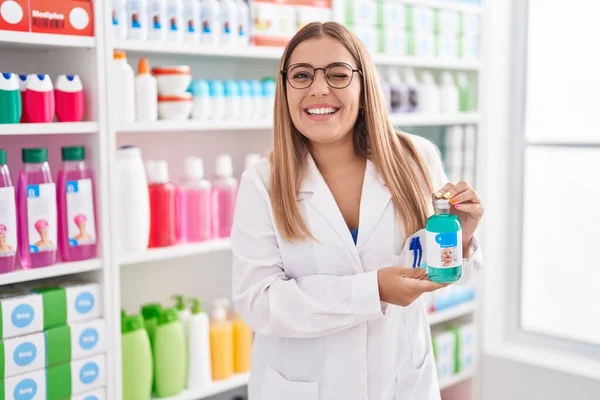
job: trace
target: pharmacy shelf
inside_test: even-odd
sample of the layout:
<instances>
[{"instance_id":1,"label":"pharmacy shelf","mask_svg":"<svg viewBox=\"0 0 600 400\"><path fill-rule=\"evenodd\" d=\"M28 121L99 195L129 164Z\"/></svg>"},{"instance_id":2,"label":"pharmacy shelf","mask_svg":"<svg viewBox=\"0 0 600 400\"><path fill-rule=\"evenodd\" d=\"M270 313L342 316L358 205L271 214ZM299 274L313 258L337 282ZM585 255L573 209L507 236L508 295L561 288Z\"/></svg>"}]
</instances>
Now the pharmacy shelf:
<instances>
[{"instance_id":1,"label":"pharmacy shelf","mask_svg":"<svg viewBox=\"0 0 600 400\"><path fill-rule=\"evenodd\" d=\"M449 378L442 379L440 382L440 390L444 390L474 377L475 373L474 369L468 369L453 376Z\"/></svg>"},{"instance_id":2,"label":"pharmacy shelf","mask_svg":"<svg viewBox=\"0 0 600 400\"><path fill-rule=\"evenodd\" d=\"M131 265L144 263L185 257L229 250L231 248L229 239L218 239L209 241L191 244L184 244L161 248L152 249L139 253L124 254L119 257L120 261L120 265Z\"/></svg>"},{"instance_id":3,"label":"pharmacy shelf","mask_svg":"<svg viewBox=\"0 0 600 400\"><path fill-rule=\"evenodd\" d=\"M442 114L438 115L431 115L415 113L416 114L401 114L391 115L390 117L394 126L444 126L472 124L478 124L482 118L479 113Z\"/></svg>"},{"instance_id":4,"label":"pharmacy shelf","mask_svg":"<svg viewBox=\"0 0 600 400\"><path fill-rule=\"evenodd\" d=\"M0 135L44 135L67 134L83 134L98 133L98 122L70 122L66 123L54 122L50 123L31 123L9 124L0 124Z\"/></svg>"},{"instance_id":5,"label":"pharmacy shelf","mask_svg":"<svg viewBox=\"0 0 600 400\"><path fill-rule=\"evenodd\" d=\"M53 48L57 47L78 48L96 48L96 39L93 37L69 35L24 32L8 31L0 30L0 47L8 48L15 47L32 47Z\"/></svg>"},{"instance_id":6,"label":"pharmacy shelf","mask_svg":"<svg viewBox=\"0 0 600 400\"><path fill-rule=\"evenodd\" d=\"M272 121L210 121L206 122L193 120L177 121L170 121L160 120L153 122L141 122L122 124L116 129L118 133L160 132L198 132L227 131L269 130L272 128Z\"/></svg>"},{"instance_id":7,"label":"pharmacy shelf","mask_svg":"<svg viewBox=\"0 0 600 400\"><path fill-rule=\"evenodd\" d=\"M464 316L471 314L475 311L475 305L474 301L472 301L452 307L442 311L431 313L428 316L429 321L430 325L436 325L451 321Z\"/></svg>"},{"instance_id":8,"label":"pharmacy shelf","mask_svg":"<svg viewBox=\"0 0 600 400\"><path fill-rule=\"evenodd\" d=\"M481 66L481 62L477 60L470 60L427 58L412 57L408 56L404 57L400 56L384 54L373 54L372 58L375 64L379 66L393 66L408 67L428 69L453 70L470 71L478 71Z\"/></svg>"},{"instance_id":9,"label":"pharmacy shelf","mask_svg":"<svg viewBox=\"0 0 600 400\"><path fill-rule=\"evenodd\" d=\"M436 8L446 10L451 10L460 12L464 12L478 14L482 13L482 5L474 3L469 3L464 1L456 0L401 0L402 3L410 5Z\"/></svg>"},{"instance_id":10,"label":"pharmacy shelf","mask_svg":"<svg viewBox=\"0 0 600 400\"><path fill-rule=\"evenodd\" d=\"M193 391L187 391L175 396L166 398L162 398L159 400L198 400L203 399L241 387L247 384L248 380L249 374L240 374L238 375L234 375L232 378L225 380L213 382L210 386L204 389ZM160 398L153 398L153 400L157 400Z\"/></svg>"},{"instance_id":11,"label":"pharmacy shelf","mask_svg":"<svg viewBox=\"0 0 600 400\"><path fill-rule=\"evenodd\" d=\"M26 282L80 273L98 270L102 268L102 263L100 259L90 260L56 264L52 266L26 270L20 270L0 275L0 286L11 284Z\"/></svg>"}]
</instances>

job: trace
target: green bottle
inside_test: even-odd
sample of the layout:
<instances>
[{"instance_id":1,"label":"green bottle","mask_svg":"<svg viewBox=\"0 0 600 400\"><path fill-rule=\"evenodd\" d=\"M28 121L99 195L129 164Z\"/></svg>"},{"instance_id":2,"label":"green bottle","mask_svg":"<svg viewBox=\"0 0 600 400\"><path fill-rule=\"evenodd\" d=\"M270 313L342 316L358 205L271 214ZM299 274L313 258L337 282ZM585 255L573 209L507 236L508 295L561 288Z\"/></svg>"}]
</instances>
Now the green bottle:
<instances>
[{"instance_id":1,"label":"green bottle","mask_svg":"<svg viewBox=\"0 0 600 400\"><path fill-rule=\"evenodd\" d=\"M152 391L153 367L152 352L148 335L144 327L144 321L140 315L125 317L122 329L122 355L123 399L134 400L150 400Z\"/></svg>"},{"instance_id":2,"label":"green bottle","mask_svg":"<svg viewBox=\"0 0 600 400\"><path fill-rule=\"evenodd\" d=\"M185 390L186 380L187 360L186 347L186 336L184 328L178 318L178 311L175 309L166 309L162 313L155 331L154 338L154 365L156 385L156 393L159 398L174 396Z\"/></svg>"},{"instance_id":3,"label":"green bottle","mask_svg":"<svg viewBox=\"0 0 600 400\"><path fill-rule=\"evenodd\" d=\"M22 110L22 104L20 87L17 75L13 73L4 72L0 74L0 124L15 124L20 122Z\"/></svg>"},{"instance_id":4,"label":"green bottle","mask_svg":"<svg viewBox=\"0 0 600 400\"><path fill-rule=\"evenodd\" d=\"M426 259L427 273L431 281L438 283L452 283L460 279L462 272L462 228L461 223L458 217L449 213L451 207L449 201L445 199L437 199L434 201L435 213L427 220L426 227Z\"/></svg>"},{"instance_id":5,"label":"green bottle","mask_svg":"<svg viewBox=\"0 0 600 400\"><path fill-rule=\"evenodd\" d=\"M141 311L144 321L146 330L147 330L151 345L153 345L155 329L159 319L162 312L162 306L159 304L147 304L142 307Z\"/></svg>"}]
</instances>

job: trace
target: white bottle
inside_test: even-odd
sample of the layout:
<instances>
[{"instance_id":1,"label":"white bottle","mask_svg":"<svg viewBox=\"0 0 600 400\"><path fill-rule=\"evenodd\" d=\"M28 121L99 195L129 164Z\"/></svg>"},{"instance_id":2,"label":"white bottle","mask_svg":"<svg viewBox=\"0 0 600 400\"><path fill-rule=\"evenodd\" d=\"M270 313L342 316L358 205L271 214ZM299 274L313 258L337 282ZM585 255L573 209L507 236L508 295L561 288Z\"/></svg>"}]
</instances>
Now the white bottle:
<instances>
[{"instance_id":1,"label":"white bottle","mask_svg":"<svg viewBox=\"0 0 600 400\"><path fill-rule=\"evenodd\" d=\"M126 0L112 0L112 14L111 18L112 24L113 38L121 40L126 39L127 35L127 4Z\"/></svg>"},{"instance_id":2,"label":"white bottle","mask_svg":"<svg viewBox=\"0 0 600 400\"><path fill-rule=\"evenodd\" d=\"M114 53L113 65L114 83L113 98L111 102L113 105L113 113L114 117L117 122L135 122L135 78L134 71L128 63L126 53L117 49Z\"/></svg>"},{"instance_id":3,"label":"white bottle","mask_svg":"<svg viewBox=\"0 0 600 400\"><path fill-rule=\"evenodd\" d=\"M388 72L389 85L390 91L390 109L393 114L405 113L409 111L409 89L407 85L401 81L399 72L397 68L391 67Z\"/></svg>"},{"instance_id":4,"label":"white bottle","mask_svg":"<svg viewBox=\"0 0 600 400\"><path fill-rule=\"evenodd\" d=\"M156 121L158 118L157 112L158 108L157 101L157 82L155 77L150 74L150 66L147 58L143 58L139 60L138 67L138 75L135 79L135 96L136 104L135 109L137 121Z\"/></svg>"},{"instance_id":5,"label":"white bottle","mask_svg":"<svg viewBox=\"0 0 600 400\"><path fill-rule=\"evenodd\" d=\"M238 31L239 29L237 21L238 17L237 8L235 0L221 0L221 34L220 43L226 45L234 45L238 43Z\"/></svg>"},{"instance_id":6,"label":"white bottle","mask_svg":"<svg viewBox=\"0 0 600 400\"><path fill-rule=\"evenodd\" d=\"M253 105L252 110L252 114L251 119L256 120L264 120L263 114L264 114L263 106L262 91L262 86L259 80L250 80L250 86L251 96Z\"/></svg>"},{"instance_id":7,"label":"white bottle","mask_svg":"<svg viewBox=\"0 0 600 400\"><path fill-rule=\"evenodd\" d=\"M173 42L181 42L183 39L183 4L182 0L167 0L167 40Z\"/></svg>"},{"instance_id":8,"label":"white bottle","mask_svg":"<svg viewBox=\"0 0 600 400\"><path fill-rule=\"evenodd\" d=\"M262 158L260 154L255 153L251 153L246 155L244 162L244 170L246 171L259 162L260 162L261 158Z\"/></svg>"},{"instance_id":9,"label":"white bottle","mask_svg":"<svg viewBox=\"0 0 600 400\"><path fill-rule=\"evenodd\" d=\"M211 101L209 85L207 81L202 79L200 79L192 82L191 86L190 86L193 97L194 106L192 112L192 119L197 120L204 121L208 121L211 113Z\"/></svg>"},{"instance_id":10,"label":"white bottle","mask_svg":"<svg viewBox=\"0 0 600 400\"><path fill-rule=\"evenodd\" d=\"M211 112L210 119L216 121L222 121L225 117L226 110L224 89L222 81L218 80L211 80L209 82L210 108Z\"/></svg>"},{"instance_id":11,"label":"white bottle","mask_svg":"<svg viewBox=\"0 0 600 400\"><path fill-rule=\"evenodd\" d=\"M133 146L123 146L118 149L116 155L117 182L116 191L118 198L118 239L119 253L141 252L147 250L149 241L150 227L150 211L148 185L140 149Z\"/></svg>"},{"instance_id":12,"label":"white bottle","mask_svg":"<svg viewBox=\"0 0 600 400\"><path fill-rule=\"evenodd\" d=\"M149 0L148 24L148 28L149 32L148 37L149 40L158 41L165 41L167 31L166 27L167 23L166 14L166 0Z\"/></svg>"},{"instance_id":13,"label":"white bottle","mask_svg":"<svg viewBox=\"0 0 600 400\"><path fill-rule=\"evenodd\" d=\"M420 90L420 86L413 69L408 67L405 72L405 82L407 86L408 90L408 94L407 109L408 112L415 112L419 111L421 102L420 97L421 95Z\"/></svg>"},{"instance_id":14,"label":"white bottle","mask_svg":"<svg viewBox=\"0 0 600 400\"><path fill-rule=\"evenodd\" d=\"M459 98L459 92L458 88L455 84L452 74L449 72L444 72L442 76L442 84L440 88L441 96L441 113L456 114L459 112L459 107L460 103Z\"/></svg>"},{"instance_id":15,"label":"white bottle","mask_svg":"<svg viewBox=\"0 0 600 400\"><path fill-rule=\"evenodd\" d=\"M147 0L128 0L127 7L127 39L134 40L147 40L148 36L148 4Z\"/></svg>"},{"instance_id":16,"label":"white bottle","mask_svg":"<svg viewBox=\"0 0 600 400\"><path fill-rule=\"evenodd\" d=\"M240 111L237 116L239 121L248 121L252 119L252 115L253 105L252 103L253 99L251 93L251 86L249 82L245 80L238 80L237 82L239 90L240 100Z\"/></svg>"},{"instance_id":17,"label":"white bottle","mask_svg":"<svg viewBox=\"0 0 600 400\"><path fill-rule=\"evenodd\" d=\"M421 99L419 112L429 115L436 115L440 113L440 90L437 85L431 73L427 71L422 72L421 87Z\"/></svg>"},{"instance_id":18,"label":"white bottle","mask_svg":"<svg viewBox=\"0 0 600 400\"><path fill-rule=\"evenodd\" d=\"M192 391L200 390L209 386L212 381L212 374L210 349L209 318L207 314L202 308L199 299L193 298L192 301L191 315L189 323L188 346L189 355L188 356L189 363L188 374L188 382L187 387L188 391Z\"/></svg>"},{"instance_id":19,"label":"white bottle","mask_svg":"<svg viewBox=\"0 0 600 400\"><path fill-rule=\"evenodd\" d=\"M250 37L249 33L250 29L250 9L247 0L236 0L236 2L238 21L237 19L238 27L237 31L238 37L238 44L242 46L248 46L249 44Z\"/></svg>"},{"instance_id":20,"label":"white bottle","mask_svg":"<svg viewBox=\"0 0 600 400\"><path fill-rule=\"evenodd\" d=\"M237 120L241 110L241 100L239 88L237 81L229 80L224 82L225 106L226 112L225 116L227 120L233 121Z\"/></svg>"},{"instance_id":21,"label":"white bottle","mask_svg":"<svg viewBox=\"0 0 600 400\"><path fill-rule=\"evenodd\" d=\"M188 43L198 43L200 40L200 4L199 0L183 0L183 22L182 27L183 29L184 41Z\"/></svg>"},{"instance_id":22,"label":"white bottle","mask_svg":"<svg viewBox=\"0 0 600 400\"><path fill-rule=\"evenodd\" d=\"M202 34L201 39L203 44L208 44L215 45L220 43L220 33L221 19L220 21L221 7L218 0L202 0L201 5L201 18Z\"/></svg>"},{"instance_id":23,"label":"white bottle","mask_svg":"<svg viewBox=\"0 0 600 400\"><path fill-rule=\"evenodd\" d=\"M184 328L189 338L189 323L191 314L189 309L185 305L185 298L181 295L177 295L172 297L177 301L176 308L178 312L179 320ZM160 160L157 165L165 166L161 169L166 169L167 164L165 160ZM168 183L168 172L167 175L167 179L163 181Z\"/></svg>"}]
</instances>

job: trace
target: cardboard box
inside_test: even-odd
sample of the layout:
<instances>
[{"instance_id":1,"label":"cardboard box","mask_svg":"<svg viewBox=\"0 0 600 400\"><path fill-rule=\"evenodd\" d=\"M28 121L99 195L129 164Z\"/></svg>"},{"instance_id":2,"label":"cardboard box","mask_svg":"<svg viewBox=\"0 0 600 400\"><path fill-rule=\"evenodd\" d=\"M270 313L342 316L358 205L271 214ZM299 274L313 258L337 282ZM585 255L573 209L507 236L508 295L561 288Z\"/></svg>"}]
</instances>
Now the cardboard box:
<instances>
[{"instance_id":1,"label":"cardboard box","mask_svg":"<svg viewBox=\"0 0 600 400\"><path fill-rule=\"evenodd\" d=\"M296 32L297 25L296 20L296 8L295 4L289 4L284 1L280 4L272 0L256 0L251 3L252 9L252 45L277 46L285 46L289 40Z\"/></svg>"},{"instance_id":2,"label":"cardboard box","mask_svg":"<svg viewBox=\"0 0 600 400\"><path fill-rule=\"evenodd\" d=\"M0 366L4 366L0 370L0 379L5 379L10 377L45 368L46 358L46 345L43 332L6 339L0 341Z\"/></svg>"},{"instance_id":3,"label":"cardboard box","mask_svg":"<svg viewBox=\"0 0 600 400\"><path fill-rule=\"evenodd\" d=\"M351 26L349 27L352 31L361 41L372 55L378 51L379 39L378 28L374 26L364 25L359 25L355 26Z\"/></svg>"},{"instance_id":4,"label":"cardboard box","mask_svg":"<svg viewBox=\"0 0 600 400\"><path fill-rule=\"evenodd\" d=\"M454 35L455 36L459 34L461 29L461 14L455 11L447 10L439 10L436 14L437 21L435 24L437 33L444 34Z\"/></svg>"},{"instance_id":5,"label":"cardboard box","mask_svg":"<svg viewBox=\"0 0 600 400\"><path fill-rule=\"evenodd\" d=\"M466 324L458 327L457 337L458 355L456 372L461 372L468 369L474 368L476 364L477 343L477 331L474 324Z\"/></svg>"},{"instance_id":6,"label":"cardboard box","mask_svg":"<svg viewBox=\"0 0 600 400\"><path fill-rule=\"evenodd\" d=\"M459 58L466 60L475 60L479 59L479 40L477 37L467 36L462 36L459 40Z\"/></svg>"},{"instance_id":7,"label":"cardboard box","mask_svg":"<svg viewBox=\"0 0 600 400\"><path fill-rule=\"evenodd\" d=\"M404 56L408 55L408 36L406 32L402 31L392 30L383 28L382 30L380 27L379 36L379 44L378 48L380 53L382 53L399 56Z\"/></svg>"},{"instance_id":8,"label":"cardboard box","mask_svg":"<svg viewBox=\"0 0 600 400\"><path fill-rule=\"evenodd\" d=\"M70 400L106 400L106 389L104 388L100 388L94 390L77 395L72 396Z\"/></svg>"},{"instance_id":9,"label":"cardboard box","mask_svg":"<svg viewBox=\"0 0 600 400\"><path fill-rule=\"evenodd\" d=\"M74 395L78 395L87 392L104 387L106 382L106 369L105 354L95 356L86 358L68 363L61 364L48 368L46 372L47 392L47 400L62 400L70 398Z\"/></svg>"},{"instance_id":10,"label":"cardboard box","mask_svg":"<svg viewBox=\"0 0 600 400\"><path fill-rule=\"evenodd\" d=\"M30 29L29 10L29 0L0 0L0 30L22 31L27 33Z\"/></svg>"},{"instance_id":11,"label":"cardboard box","mask_svg":"<svg viewBox=\"0 0 600 400\"><path fill-rule=\"evenodd\" d=\"M297 28L298 30L308 24L312 22L327 22L333 20L333 13L331 8L320 7L310 6L297 6L296 9L297 15L296 20Z\"/></svg>"},{"instance_id":12,"label":"cardboard box","mask_svg":"<svg viewBox=\"0 0 600 400\"><path fill-rule=\"evenodd\" d=\"M378 3L377 20L377 25L387 30L400 31L405 31L407 24L407 10L406 5L394 1L384 0Z\"/></svg>"},{"instance_id":13,"label":"cardboard box","mask_svg":"<svg viewBox=\"0 0 600 400\"><path fill-rule=\"evenodd\" d=\"M434 57L436 52L436 36L432 33L408 33L408 54L418 57Z\"/></svg>"},{"instance_id":14,"label":"cardboard box","mask_svg":"<svg viewBox=\"0 0 600 400\"><path fill-rule=\"evenodd\" d=\"M29 0L30 8L31 32L84 36L94 36L94 28L93 3L88 0Z\"/></svg>"},{"instance_id":15,"label":"cardboard box","mask_svg":"<svg viewBox=\"0 0 600 400\"><path fill-rule=\"evenodd\" d=\"M44 332L46 345L46 366L49 367L88 357L95 355L104 353L106 340L105 323L104 319L97 319L95 320L51 328Z\"/></svg>"},{"instance_id":16,"label":"cardboard box","mask_svg":"<svg viewBox=\"0 0 600 400\"><path fill-rule=\"evenodd\" d=\"M412 32L417 33L432 33L436 31L436 23L437 19L435 15L437 11L432 8L425 6L407 6L406 10L407 14L407 29Z\"/></svg>"},{"instance_id":17,"label":"cardboard box","mask_svg":"<svg viewBox=\"0 0 600 400\"><path fill-rule=\"evenodd\" d=\"M436 47L436 55L438 58L449 59L457 59L459 56L459 41L457 36L452 34L441 34L437 36Z\"/></svg>"},{"instance_id":18,"label":"cardboard box","mask_svg":"<svg viewBox=\"0 0 600 400\"><path fill-rule=\"evenodd\" d=\"M8 378L3 381L0 381L0 400L12 400L16 399L39 400L46 400L46 370L43 369Z\"/></svg>"},{"instance_id":19,"label":"cardboard box","mask_svg":"<svg viewBox=\"0 0 600 400\"><path fill-rule=\"evenodd\" d=\"M42 331L44 327L43 298L38 294L33 294L26 289L10 287L3 287L0 297L0 316L1 322L0 329L0 338L8 338Z\"/></svg>"},{"instance_id":20,"label":"cardboard box","mask_svg":"<svg viewBox=\"0 0 600 400\"><path fill-rule=\"evenodd\" d=\"M446 379L454 375L456 367L456 336L455 332L449 331L438 333L433 334L433 344L438 374L439 380Z\"/></svg>"},{"instance_id":21,"label":"cardboard box","mask_svg":"<svg viewBox=\"0 0 600 400\"><path fill-rule=\"evenodd\" d=\"M375 27L378 21L377 14L378 3L374 0L346 0L345 5L345 21L346 25L354 26L357 25L365 25Z\"/></svg>"}]
</instances>

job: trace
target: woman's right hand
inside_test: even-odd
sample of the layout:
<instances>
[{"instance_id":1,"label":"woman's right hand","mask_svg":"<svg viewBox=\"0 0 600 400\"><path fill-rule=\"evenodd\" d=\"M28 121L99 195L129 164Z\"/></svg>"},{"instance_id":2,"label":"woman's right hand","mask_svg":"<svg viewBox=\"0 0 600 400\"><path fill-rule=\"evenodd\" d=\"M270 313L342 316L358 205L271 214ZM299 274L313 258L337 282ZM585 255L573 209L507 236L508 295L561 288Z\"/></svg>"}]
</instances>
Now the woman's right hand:
<instances>
[{"instance_id":1,"label":"woman's right hand","mask_svg":"<svg viewBox=\"0 0 600 400\"><path fill-rule=\"evenodd\" d=\"M448 286L448 284L438 284L427 279L426 269L393 266L378 269L378 281L380 300L387 303L406 307L416 300L419 296L426 292L431 292Z\"/></svg>"}]
</instances>

